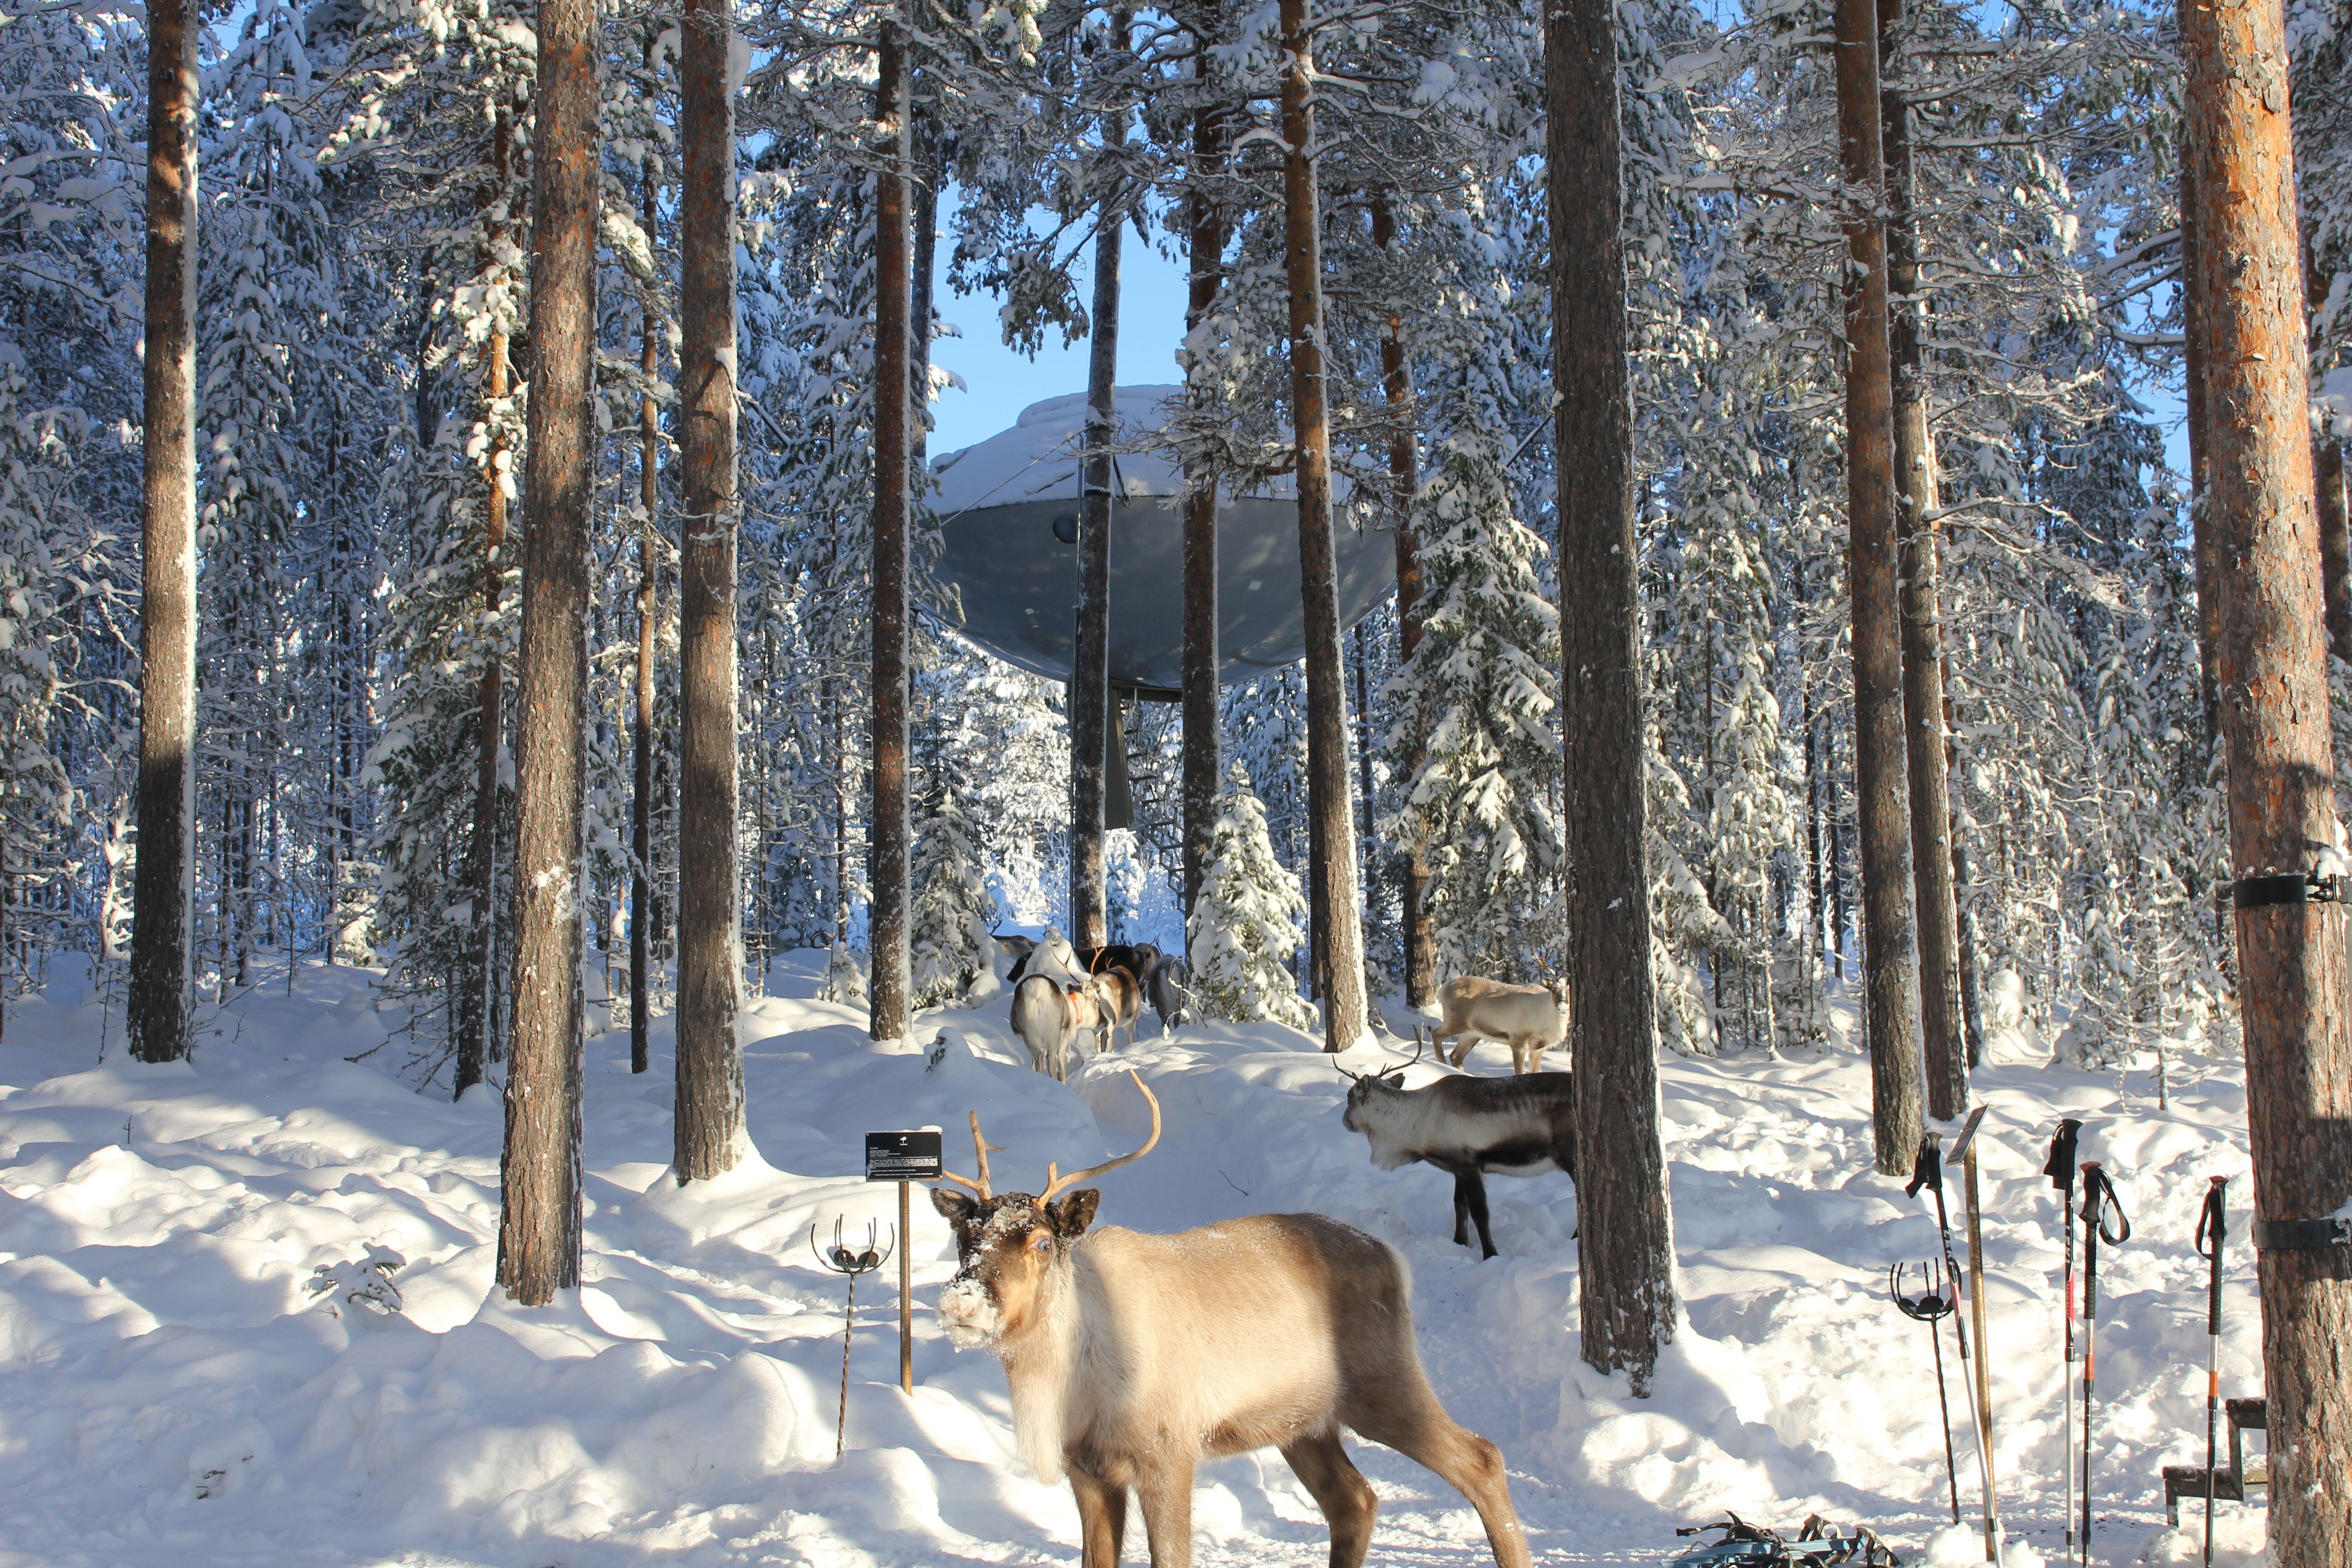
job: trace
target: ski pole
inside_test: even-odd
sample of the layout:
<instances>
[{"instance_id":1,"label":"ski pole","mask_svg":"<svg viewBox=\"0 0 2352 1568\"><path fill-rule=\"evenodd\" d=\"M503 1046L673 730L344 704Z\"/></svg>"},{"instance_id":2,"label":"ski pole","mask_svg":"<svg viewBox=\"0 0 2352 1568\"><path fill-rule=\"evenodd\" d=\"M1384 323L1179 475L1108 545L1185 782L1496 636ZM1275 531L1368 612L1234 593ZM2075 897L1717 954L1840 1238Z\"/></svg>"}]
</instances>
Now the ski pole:
<instances>
[{"instance_id":1,"label":"ski pole","mask_svg":"<svg viewBox=\"0 0 2352 1568\"><path fill-rule=\"evenodd\" d=\"M1935 1264L1922 1264L1923 1284L1931 1287L1916 1298L1906 1297L1900 1287L1904 1265L1899 1262L1889 1267L1889 1292L1899 1311L1914 1321L1928 1324L1936 1371L1947 1462L1948 1482L1953 1522L1957 1525L1962 1521L1957 1482L1957 1465L1949 1422L1948 1381L1941 1352L1941 1337L1937 1326L1938 1321L1955 1310L1950 1296L1934 1292Z\"/></svg>"},{"instance_id":2,"label":"ski pole","mask_svg":"<svg viewBox=\"0 0 2352 1568\"><path fill-rule=\"evenodd\" d=\"M2093 1521L2092 1483L2092 1423L2094 1415L2097 1248L2103 1239L2112 1247L2128 1241L2131 1233L2128 1219L2100 1163L2085 1161L2080 1167L2084 1183L2084 1347L2082 1393L2081 1501L2080 1561L2084 1568L2089 1568Z\"/></svg>"},{"instance_id":3,"label":"ski pole","mask_svg":"<svg viewBox=\"0 0 2352 1568\"><path fill-rule=\"evenodd\" d=\"M1990 1352L1980 1215L1980 1189L1975 1141L1987 1109L1981 1105L1970 1113L1947 1162L1957 1161L1962 1165L1968 1220L1969 1254L1969 1306L1976 1340L1975 1399L1986 1487L1985 1546L1988 1562L1999 1562L2002 1531L1998 1510L1990 1384Z\"/></svg>"},{"instance_id":4,"label":"ski pole","mask_svg":"<svg viewBox=\"0 0 2352 1568\"><path fill-rule=\"evenodd\" d=\"M1984 1482L1988 1540L1996 1534L1991 1462L1987 1438L1987 1426L1981 1415L1978 1390L1961 1304L1962 1274L1954 1253L1943 1182L1939 1135L1930 1132L1923 1135L1920 1154L1906 1194L1915 1195L1923 1185L1934 1194L1954 1332L1961 1363L1963 1387L1968 1396L1981 1478ZM1972 1121L1981 1116L1981 1109L1972 1115Z\"/></svg>"},{"instance_id":5,"label":"ski pole","mask_svg":"<svg viewBox=\"0 0 2352 1568\"><path fill-rule=\"evenodd\" d=\"M2219 1402L2218 1355L2221 1319L2222 1258L2225 1229L2225 1176L2209 1177L2210 1186L2194 1239L2197 1252L2210 1261L2209 1282L2209 1384L2207 1405L2208 1461L2206 1474L2203 1564L2210 1568L2212 1556Z\"/></svg>"},{"instance_id":6,"label":"ski pole","mask_svg":"<svg viewBox=\"0 0 2352 1568\"><path fill-rule=\"evenodd\" d=\"M2053 1138L2043 1173L2060 1193L2058 1214L2063 1240L2063 1326L2061 1402L2063 1428L2062 1439L2062 1465L2066 1476L2064 1548L2068 1561L2074 1556L2074 1469L2070 1458L2074 1451L2074 1384L2075 1358L2074 1254L2073 1215L2078 1139L2082 1122L2074 1119L2062 1119Z\"/></svg>"}]
</instances>

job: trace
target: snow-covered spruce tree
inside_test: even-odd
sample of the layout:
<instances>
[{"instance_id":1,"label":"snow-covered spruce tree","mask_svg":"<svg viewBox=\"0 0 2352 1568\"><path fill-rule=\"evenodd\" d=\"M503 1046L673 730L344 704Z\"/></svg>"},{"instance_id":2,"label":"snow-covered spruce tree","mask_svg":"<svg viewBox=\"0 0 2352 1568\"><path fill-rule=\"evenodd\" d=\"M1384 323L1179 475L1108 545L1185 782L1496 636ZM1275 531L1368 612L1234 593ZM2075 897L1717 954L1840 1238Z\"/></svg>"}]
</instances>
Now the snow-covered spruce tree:
<instances>
[{"instance_id":1,"label":"snow-covered spruce tree","mask_svg":"<svg viewBox=\"0 0 2352 1568\"><path fill-rule=\"evenodd\" d=\"M0 953L46 951L53 933L47 927L72 911L65 894L71 878L78 785L105 777L96 767L75 778L68 731L81 732L93 716L88 696L75 689L84 676L78 626L89 599L101 605L113 597L119 563L73 492L70 457L85 430L78 411L28 407L24 356L14 343L0 338L0 857L9 895L0 908L9 925ZM43 926L36 941L26 941L28 918ZM9 978L0 971L0 996Z\"/></svg>"},{"instance_id":2,"label":"snow-covered spruce tree","mask_svg":"<svg viewBox=\"0 0 2352 1568\"><path fill-rule=\"evenodd\" d=\"M994 910L976 837L957 791L944 776L936 778L919 804L911 879L911 984L914 1006L939 1006L961 1001L989 964L978 940L992 924Z\"/></svg>"},{"instance_id":3,"label":"snow-covered spruce tree","mask_svg":"<svg viewBox=\"0 0 2352 1568\"><path fill-rule=\"evenodd\" d=\"M1237 762L1231 767L1214 831L1212 852L1190 923L1189 951L1196 994L1211 1015L1236 1022L1272 1021L1307 1031L1317 1027L1317 1011L1299 994L1289 965L1305 939L1301 923L1308 913L1298 879L1276 858L1263 806L1253 791L1246 770Z\"/></svg>"},{"instance_id":4,"label":"snow-covered spruce tree","mask_svg":"<svg viewBox=\"0 0 2352 1568\"><path fill-rule=\"evenodd\" d=\"M428 0L375 0L360 46L369 64L360 101L331 149L334 160L369 169L385 195L379 223L407 246L417 340L409 424L386 466L385 723L367 775L384 803L372 852L380 872L374 932L393 951L383 987L409 1004L418 1064L429 1076L464 1043L487 1049L501 1037L510 966L513 781L505 734L518 608L518 554L507 534L522 473L527 394L529 122L535 47L527 8L501 0L477 7ZM487 794L481 787L488 717L499 730Z\"/></svg>"},{"instance_id":5,"label":"snow-covered spruce tree","mask_svg":"<svg viewBox=\"0 0 2352 1568\"><path fill-rule=\"evenodd\" d=\"M1408 854L1417 847L1430 870L1425 897L1434 923L1439 973L1521 979L1538 912L1550 903L1562 846L1555 806L1561 762L1554 719L1559 653L1559 614L1538 593L1534 566L1546 546L1515 517L1497 441L1490 432L1469 427L1447 439L1435 473L1423 487L1414 510L1423 577L1423 637L1411 660L1382 688L1381 703L1391 716L1383 743L1389 756L1420 759L1398 809L1381 825L1384 836Z\"/></svg>"}]
</instances>

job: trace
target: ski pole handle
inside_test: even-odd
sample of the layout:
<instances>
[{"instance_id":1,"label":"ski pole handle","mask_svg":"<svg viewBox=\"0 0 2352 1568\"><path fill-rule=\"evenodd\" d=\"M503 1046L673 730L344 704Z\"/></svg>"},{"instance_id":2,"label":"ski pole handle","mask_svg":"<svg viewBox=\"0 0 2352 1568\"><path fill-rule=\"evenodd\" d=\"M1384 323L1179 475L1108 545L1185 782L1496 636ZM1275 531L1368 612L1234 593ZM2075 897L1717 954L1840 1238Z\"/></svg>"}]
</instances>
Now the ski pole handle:
<instances>
[{"instance_id":1,"label":"ski pole handle","mask_svg":"<svg viewBox=\"0 0 2352 1568\"><path fill-rule=\"evenodd\" d=\"M2209 1285L2209 1335L2218 1337L2221 1331L2221 1264L2225 1236L2225 1176L2209 1177L2210 1185L2193 1243L2198 1253L2211 1262Z\"/></svg>"}]
</instances>

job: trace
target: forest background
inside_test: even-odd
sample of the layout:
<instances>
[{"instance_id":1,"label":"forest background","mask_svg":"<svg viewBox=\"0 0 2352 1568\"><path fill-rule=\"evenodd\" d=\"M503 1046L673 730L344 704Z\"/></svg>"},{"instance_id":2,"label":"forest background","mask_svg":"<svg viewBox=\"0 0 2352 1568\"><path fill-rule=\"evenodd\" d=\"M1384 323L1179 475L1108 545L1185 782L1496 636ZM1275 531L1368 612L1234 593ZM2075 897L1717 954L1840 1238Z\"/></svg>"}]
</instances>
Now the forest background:
<instances>
[{"instance_id":1,"label":"forest background","mask_svg":"<svg viewBox=\"0 0 2352 1568\"><path fill-rule=\"evenodd\" d=\"M491 523L513 498L526 439L531 8L507 0L270 1L210 14L200 41L200 604L194 946L200 994L217 1005L264 950L382 965L419 1081L447 1084L481 863L496 954L510 952L512 757L501 753L487 814L476 786L484 671L515 658L518 572ZM2110 1061L2189 1030L2231 1028L2210 700L2200 677L2178 407L2179 106L2169 8L1913 5L1890 34L1887 58L1915 119L1966 1020L2011 991L2082 1061ZM1665 1040L1696 1053L1817 1039L1859 906L1846 626L1841 224L1829 10L1822 5L1620 6L1654 929ZM1440 967L1528 977L1559 962L1558 602L1538 19L1529 7L1381 4L1325 19L1323 175L1335 438L1342 462L1379 462L1406 414L1383 391L1381 343L1406 345L1423 482L1401 517L1369 484L1341 525L1414 528L1448 611L1434 654L1403 659L1393 607L1349 636L1351 742L1373 965L1403 968L1402 885L1418 846L1429 862ZM137 683L141 226L146 40L137 13L98 3L13 5L0 24L0 962L5 987L91 952L118 984L129 939ZM746 982L771 955L864 940L874 38L877 10L853 5L739 9L741 819ZM1164 307L1122 338L1123 378L1215 384L1225 415L1172 434L1234 471L1274 465L1286 438L1278 160L1247 129L1267 124L1271 15L975 6L915 47L919 310L940 333L1067 357L1087 329L1086 258L1106 190L1128 192L1129 264L1167 280L1184 202L1205 190L1232 218L1212 317L1180 344ZM591 987L627 990L628 887L641 871L655 890L646 926L660 988L676 842L677 18L661 6L604 5L588 826ZM1034 925L1067 918L1068 780L1060 689L992 662L952 637L953 605L925 603L914 716L917 883L984 888L988 913ZM2302 0L2288 8L2326 447L2345 432L2352 7ZM1143 704L1127 730L1137 826L1111 838L1112 933L1174 942L1175 710ZM1303 682L1294 671L1228 689L1224 749L1261 801L1274 854L1294 874L1307 846ZM1184 155L1192 109L1223 102L1242 129L1213 182ZM1020 403L1002 353L962 362L978 435ZM966 921L935 913L927 1000L977 973ZM628 772L641 667L653 675L649 790ZM487 1039L500 1039L509 979L491 974Z\"/></svg>"}]
</instances>

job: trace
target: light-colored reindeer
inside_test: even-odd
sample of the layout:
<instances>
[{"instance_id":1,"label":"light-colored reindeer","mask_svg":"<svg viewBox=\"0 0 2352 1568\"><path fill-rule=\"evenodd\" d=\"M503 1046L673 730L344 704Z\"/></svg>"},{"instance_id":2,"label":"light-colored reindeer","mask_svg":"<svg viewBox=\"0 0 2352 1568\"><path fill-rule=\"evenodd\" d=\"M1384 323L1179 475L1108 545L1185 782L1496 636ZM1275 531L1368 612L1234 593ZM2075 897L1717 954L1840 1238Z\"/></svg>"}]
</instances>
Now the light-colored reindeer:
<instances>
[{"instance_id":1,"label":"light-colored reindeer","mask_svg":"<svg viewBox=\"0 0 2352 1568\"><path fill-rule=\"evenodd\" d=\"M1410 1456L1458 1488L1479 1511L1497 1568L1529 1568L1499 1450L1448 1417L1422 1371L1410 1322L1410 1275L1389 1246L1318 1215L1257 1215L1169 1236L1090 1228L1101 1194L1078 1184L1143 1157L1160 1136L1160 1106L1137 1077L1152 1113L1152 1134L1136 1152L1065 1176L1053 1165L1042 1194L993 1194L977 1112L971 1115L978 1179L947 1176L971 1194L934 1188L933 1203L955 1231L960 1269L940 1296L940 1315L954 1343L992 1349L1005 1364L1019 1450L1038 1479L1069 1478L1081 1515L1084 1568L1117 1568L1130 1489L1139 1494L1153 1568L1190 1568L1194 1469L1201 1459L1276 1446L1329 1521L1333 1568L1358 1568L1369 1546L1378 1499L1344 1452L1343 1428Z\"/></svg>"},{"instance_id":2,"label":"light-colored reindeer","mask_svg":"<svg viewBox=\"0 0 2352 1568\"><path fill-rule=\"evenodd\" d=\"M1445 1040L1459 1038L1450 1064L1459 1068L1478 1040L1490 1037L1508 1045L1516 1075L1538 1071L1544 1049L1563 1044L1570 1021L1570 991L1565 980L1553 979L1538 985L1517 985L1476 976L1464 976L1447 982L1438 991L1444 1019L1431 1038L1442 1058Z\"/></svg>"}]
</instances>

